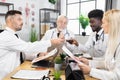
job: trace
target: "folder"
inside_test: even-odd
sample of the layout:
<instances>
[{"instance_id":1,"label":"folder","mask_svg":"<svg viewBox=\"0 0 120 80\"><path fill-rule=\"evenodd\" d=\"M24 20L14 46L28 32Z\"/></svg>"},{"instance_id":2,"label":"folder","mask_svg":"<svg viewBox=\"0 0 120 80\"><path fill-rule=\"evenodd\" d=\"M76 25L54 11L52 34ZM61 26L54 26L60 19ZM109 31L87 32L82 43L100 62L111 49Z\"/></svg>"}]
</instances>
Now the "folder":
<instances>
[{"instance_id":1,"label":"folder","mask_svg":"<svg viewBox=\"0 0 120 80\"><path fill-rule=\"evenodd\" d=\"M35 58L32 62L32 66L33 68L40 67L50 67L50 66L55 58L57 56L58 52L57 48L56 48L52 50L46 55L41 57ZM45 60L49 58L52 57L52 60Z\"/></svg>"},{"instance_id":2,"label":"folder","mask_svg":"<svg viewBox=\"0 0 120 80\"><path fill-rule=\"evenodd\" d=\"M47 70L20 70L11 77L11 78L22 79L26 79L37 80L41 80L45 77L48 77L49 72L48 68Z\"/></svg>"}]
</instances>

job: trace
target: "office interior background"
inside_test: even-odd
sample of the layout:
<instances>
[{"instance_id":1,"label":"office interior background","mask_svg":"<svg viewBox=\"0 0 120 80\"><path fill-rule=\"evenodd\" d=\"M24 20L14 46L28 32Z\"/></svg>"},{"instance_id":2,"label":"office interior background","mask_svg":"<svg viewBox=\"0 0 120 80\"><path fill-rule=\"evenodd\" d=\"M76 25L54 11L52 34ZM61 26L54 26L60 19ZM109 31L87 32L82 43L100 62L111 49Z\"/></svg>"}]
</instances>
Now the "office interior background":
<instances>
[{"instance_id":1,"label":"office interior background","mask_svg":"<svg viewBox=\"0 0 120 80\"><path fill-rule=\"evenodd\" d=\"M50 0L0 0L0 29L4 29L5 23L5 21L4 16L7 11L12 9L19 10L23 13L23 18L24 24L22 30L18 32L19 36L24 40L26 41L30 41L31 34L31 30L32 28L37 31L36 32L39 41L46 31L47 30L53 27L55 27L55 22L58 15L62 14L67 16L69 20L67 28L75 33L76 37L77 40L84 44L86 41L89 35L92 31L89 25L87 27L85 30L87 36L81 36L81 35L84 30L82 29L78 19L80 15L81 14L85 16L87 16L88 12L94 9L100 9L104 11L114 8L112 9L120 9L120 4L119 6L120 0L57 0L57 2L56 4L52 4L48 1ZM42 20L45 20L46 18L46 22L42 22Z\"/></svg>"}]
</instances>

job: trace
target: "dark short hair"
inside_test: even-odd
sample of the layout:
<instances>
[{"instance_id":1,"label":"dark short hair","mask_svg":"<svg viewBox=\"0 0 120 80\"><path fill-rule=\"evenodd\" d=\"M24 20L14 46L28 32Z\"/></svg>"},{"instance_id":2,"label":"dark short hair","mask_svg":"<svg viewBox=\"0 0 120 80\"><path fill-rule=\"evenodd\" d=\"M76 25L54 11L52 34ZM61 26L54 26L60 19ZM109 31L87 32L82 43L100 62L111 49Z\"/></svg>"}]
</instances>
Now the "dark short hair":
<instances>
[{"instance_id":1,"label":"dark short hair","mask_svg":"<svg viewBox=\"0 0 120 80\"><path fill-rule=\"evenodd\" d=\"M88 13L88 17L91 18L99 18L101 20L103 17L104 12L103 11L98 9L95 9L93 10Z\"/></svg>"},{"instance_id":2,"label":"dark short hair","mask_svg":"<svg viewBox=\"0 0 120 80\"><path fill-rule=\"evenodd\" d=\"M6 13L5 17L5 21L6 20L8 16L12 16L16 14L18 14L22 15L22 12L21 12L17 10L10 10Z\"/></svg>"}]
</instances>

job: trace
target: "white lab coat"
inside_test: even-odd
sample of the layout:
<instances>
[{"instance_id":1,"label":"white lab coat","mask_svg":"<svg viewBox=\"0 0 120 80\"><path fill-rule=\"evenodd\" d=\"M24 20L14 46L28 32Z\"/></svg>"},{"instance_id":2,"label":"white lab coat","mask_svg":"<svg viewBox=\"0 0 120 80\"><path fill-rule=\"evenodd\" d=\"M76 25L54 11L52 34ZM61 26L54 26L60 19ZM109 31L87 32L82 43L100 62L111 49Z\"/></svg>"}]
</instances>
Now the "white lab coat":
<instances>
[{"instance_id":1,"label":"white lab coat","mask_svg":"<svg viewBox=\"0 0 120 80\"><path fill-rule=\"evenodd\" d=\"M110 63L105 63L105 61L102 62L100 61L99 60L97 64L100 64L96 66L100 69L92 68L91 67L90 76L103 80L120 80L120 45L119 45L116 51L116 53L115 58L113 55L111 59L108 58L110 58L110 54L108 53L109 54L105 55L105 59L108 59L106 61ZM91 60L90 65L94 64L94 61L92 61ZM106 66L108 67L105 67Z\"/></svg>"},{"instance_id":2,"label":"white lab coat","mask_svg":"<svg viewBox=\"0 0 120 80\"><path fill-rule=\"evenodd\" d=\"M46 32L42 39L40 40L49 40L54 38L58 38L57 35L58 31L57 28L53 28L55 29L51 29L47 31ZM65 40L74 39L75 37L74 33L66 29L61 32L64 34ZM67 42L65 42L66 47L72 52L74 47L74 45L72 45ZM61 49L60 52L62 52ZM60 48L60 47L59 46L59 48Z\"/></svg>"},{"instance_id":3,"label":"white lab coat","mask_svg":"<svg viewBox=\"0 0 120 80\"><path fill-rule=\"evenodd\" d=\"M108 34L104 34L103 31L103 29L102 29L98 32L99 36L99 40L96 41L96 32L93 32L89 37L86 43L84 44L86 45L79 44L78 48L80 52L87 53L89 53L91 57L100 57L104 56L107 46Z\"/></svg>"},{"instance_id":4,"label":"white lab coat","mask_svg":"<svg viewBox=\"0 0 120 80\"><path fill-rule=\"evenodd\" d=\"M33 43L30 43L29 41L29 43L17 38L14 34L15 34L15 32L9 28L8 27L1 33L0 34L0 72L1 70L3 75L0 75L0 80L6 75L12 71L18 66L20 65L20 54L18 53L23 52L27 54L35 53L33 54L37 55L37 53L42 52L46 52L47 48L52 45L51 44L50 40L46 41L37 41Z\"/></svg>"}]
</instances>

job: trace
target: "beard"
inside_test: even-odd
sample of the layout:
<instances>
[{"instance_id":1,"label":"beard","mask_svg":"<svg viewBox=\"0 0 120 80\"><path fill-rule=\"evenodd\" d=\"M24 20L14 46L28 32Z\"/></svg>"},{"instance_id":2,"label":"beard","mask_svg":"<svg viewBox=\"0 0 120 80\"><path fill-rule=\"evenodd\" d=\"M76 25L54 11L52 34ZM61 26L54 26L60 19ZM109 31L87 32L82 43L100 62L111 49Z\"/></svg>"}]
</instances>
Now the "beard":
<instances>
[{"instance_id":1,"label":"beard","mask_svg":"<svg viewBox=\"0 0 120 80\"><path fill-rule=\"evenodd\" d=\"M16 27L16 31L20 31L22 29L23 23L21 25L17 26Z\"/></svg>"},{"instance_id":2,"label":"beard","mask_svg":"<svg viewBox=\"0 0 120 80\"><path fill-rule=\"evenodd\" d=\"M21 29L22 28L17 28L16 31L20 31Z\"/></svg>"},{"instance_id":3,"label":"beard","mask_svg":"<svg viewBox=\"0 0 120 80\"><path fill-rule=\"evenodd\" d=\"M63 31L67 29L65 28L58 28L58 30L62 32Z\"/></svg>"}]
</instances>

